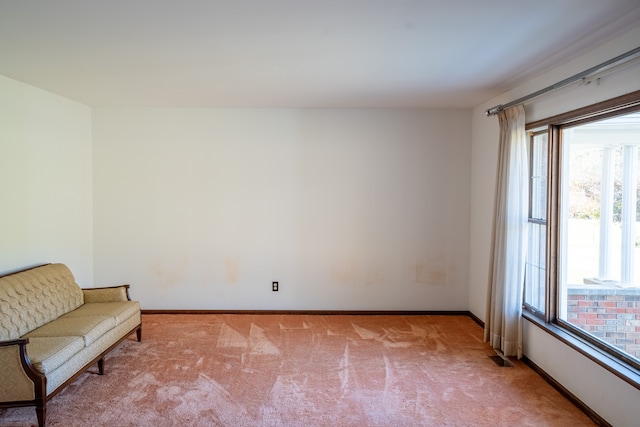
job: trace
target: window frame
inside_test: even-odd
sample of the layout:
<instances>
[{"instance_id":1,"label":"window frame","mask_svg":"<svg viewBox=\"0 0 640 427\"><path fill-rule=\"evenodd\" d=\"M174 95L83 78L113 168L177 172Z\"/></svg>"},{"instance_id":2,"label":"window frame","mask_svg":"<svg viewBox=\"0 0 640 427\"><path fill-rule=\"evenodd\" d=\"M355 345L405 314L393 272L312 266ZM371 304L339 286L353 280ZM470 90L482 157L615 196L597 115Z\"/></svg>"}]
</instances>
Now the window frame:
<instances>
[{"instance_id":1,"label":"window frame","mask_svg":"<svg viewBox=\"0 0 640 427\"><path fill-rule=\"evenodd\" d=\"M595 121L640 111L640 90L541 120L525 124L525 128L530 134L548 131L547 200L546 288L545 314L523 303L523 317L561 341L573 348L636 388L640 390L640 362L612 346L592 336L566 321L559 318L560 309L559 304L560 280L558 273L560 231L560 200L562 153L561 149L562 143L561 138L562 130Z\"/></svg>"},{"instance_id":2,"label":"window frame","mask_svg":"<svg viewBox=\"0 0 640 427\"><path fill-rule=\"evenodd\" d=\"M533 217L533 204L534 198L532 181L533 179L534 159L534 146L536 137L545 134L549 133L547 128L540 129L529 131L529 196L528 223L531 223L545 226L546 235L545 238L546 247L548 247L547 241L549 236L548 227L548 203L549 189L548 180L546 185L547 195L547 211L544 219ZM549 282L546 277L548 268L549 259L545 256L545 301L542 310L527 303L525 299L525 292L523 292L523 307L533 314L541 319L546 320L549 311L547 302L549 290ZM550 154L547 150L547 171L549 167ZM550 138L547 136L547 144L549 145Z\"/></svg>"}]
</instances>

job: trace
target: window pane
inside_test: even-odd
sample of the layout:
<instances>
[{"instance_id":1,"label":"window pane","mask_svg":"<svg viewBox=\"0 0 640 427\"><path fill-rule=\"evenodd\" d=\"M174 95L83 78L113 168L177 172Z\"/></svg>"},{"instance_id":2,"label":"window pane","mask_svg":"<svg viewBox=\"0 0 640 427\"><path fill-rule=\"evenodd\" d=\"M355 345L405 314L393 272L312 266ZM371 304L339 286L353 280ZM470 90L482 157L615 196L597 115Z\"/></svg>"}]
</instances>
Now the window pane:
<instances>
[{"instance_id":1,"label":"window pane","mask_svg":"<svg viewBox=\"0 0 640 427\"><path fill-rule=\"evenodd\" d=\"M525 272L524 302L526 306L544 314L545 310L546 286L546 233L547 189L547 171L548 135L546 132L532 135L530 141L530 194L528 248Z\"/></svg>"},{"instance_id":2,"label":"window pane","mask_svg":"<svg viewBox=\"0 0 640 427\"><path fill-rule=\"evenodd\" d=\"M547 189L547 163L548 141L548 133L536 135L532 138L532 154L533 158L531 174L531 217L537 219L546 219L546 215L547 203L546 199Z\"/></svg>"},{"instance_id":3,"label":"window pane","mask_svg":"<svg viewBox=\"0 0 640 427\"><path fill-rule=\"evenodd\" d=\"M560 317L603 341L636 358L640 358L640 235L638 200L639 180L640 112L562 130L563 171L561 195L560 302Z\"/></svg>"},{"instance_id":4,"label":"window pane","mask_svg":"<svg viewBox=\"0 0 640 427\"><path fill-rule=\"evenodd\" d=\"M545 312L545 302L546 288L545 273L546 269L545 265L546 253L546 225L532 222L529 225L529 240L527 256L526 268L525 295L524 302L531 307L543 313Z\"/></svg>"}]
</instances>

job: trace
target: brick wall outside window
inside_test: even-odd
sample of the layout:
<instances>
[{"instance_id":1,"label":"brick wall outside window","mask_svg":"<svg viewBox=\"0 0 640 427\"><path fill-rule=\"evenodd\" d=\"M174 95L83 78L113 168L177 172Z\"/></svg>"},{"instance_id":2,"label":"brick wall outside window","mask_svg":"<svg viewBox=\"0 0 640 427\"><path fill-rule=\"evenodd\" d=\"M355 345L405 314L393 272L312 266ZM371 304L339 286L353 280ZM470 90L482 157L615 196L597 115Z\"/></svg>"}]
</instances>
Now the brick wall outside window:
<instances>
[{"instance_id":1,"label":"brick wall outside window","mask_svg":"<svg viewBox=\"0 0 640 427\"><path fill-rule=\"evenodd\" d=\"M640 359L640 288L622 289L603 288L597 289L569 288L567 298L567 321L623 351L635 357Z\"/></svg>"}]
</instances>

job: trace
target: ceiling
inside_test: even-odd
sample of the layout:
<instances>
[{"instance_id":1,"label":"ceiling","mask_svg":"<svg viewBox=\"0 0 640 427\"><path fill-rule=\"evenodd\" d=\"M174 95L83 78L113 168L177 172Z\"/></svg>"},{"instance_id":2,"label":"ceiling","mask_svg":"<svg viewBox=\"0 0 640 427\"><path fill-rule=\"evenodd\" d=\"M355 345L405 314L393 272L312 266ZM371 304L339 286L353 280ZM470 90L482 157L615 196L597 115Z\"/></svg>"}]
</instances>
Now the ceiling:
<instances>
[{"instance_id":1,"label":"ceiling","mask_svg":"<svg viewBox=\"0 0 640 427\"><path fill-rule=\"evenodd\" d=\"M471 108L543 72L640 25L640 0L195 0L0 0L0 74L93 106L232 107L412 107Z\"/></svg>"}]
</instances>

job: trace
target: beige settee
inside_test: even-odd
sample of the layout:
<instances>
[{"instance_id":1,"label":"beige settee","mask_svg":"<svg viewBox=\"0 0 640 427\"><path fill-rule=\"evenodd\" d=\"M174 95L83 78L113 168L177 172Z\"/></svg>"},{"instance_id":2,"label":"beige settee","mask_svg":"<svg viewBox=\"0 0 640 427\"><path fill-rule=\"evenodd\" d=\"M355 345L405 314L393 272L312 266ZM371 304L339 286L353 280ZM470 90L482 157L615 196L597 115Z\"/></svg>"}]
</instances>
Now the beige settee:
<instances>
[{"instance_id":1,"label":"beige settee","mask_svg":"<svg viewBox=\"0 0 640 427\"><path fill-rule=\"evenodd\" d=\"M70 270L63 264L48 264L0 277L0 407L35 406L39 427L45 427L47 402L80 374L97 362L100 375L104 373L104 356L135 331L139 342L141 339L141 319L139 303L129 299L128 285L106 288L80 289Z\"/></svg>"}]
</instances>

